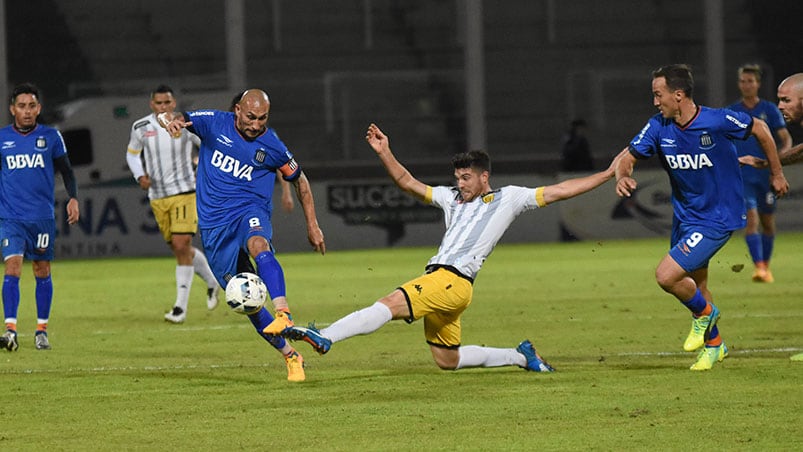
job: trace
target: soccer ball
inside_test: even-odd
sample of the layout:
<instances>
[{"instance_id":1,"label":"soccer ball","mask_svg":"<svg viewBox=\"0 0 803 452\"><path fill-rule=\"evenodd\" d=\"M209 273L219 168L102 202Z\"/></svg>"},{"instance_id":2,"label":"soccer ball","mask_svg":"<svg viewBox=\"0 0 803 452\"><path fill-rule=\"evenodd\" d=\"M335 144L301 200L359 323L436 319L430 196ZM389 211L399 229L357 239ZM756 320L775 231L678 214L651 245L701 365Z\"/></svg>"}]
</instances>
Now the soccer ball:
<instances>
[{"instance_id":1,"label":"soccer ball","mask_svg":"<svg viewBox=\"0 0 803 452\"><path fill-rule=\"evenodd\" d=\"M236 313L249 315L258 312L263 306L267 298L268 291L264 282L259 276L252 273L244 272L236 275L229 280L226 287L226 301L230 308Z\"/></svg>"}]
</instances>

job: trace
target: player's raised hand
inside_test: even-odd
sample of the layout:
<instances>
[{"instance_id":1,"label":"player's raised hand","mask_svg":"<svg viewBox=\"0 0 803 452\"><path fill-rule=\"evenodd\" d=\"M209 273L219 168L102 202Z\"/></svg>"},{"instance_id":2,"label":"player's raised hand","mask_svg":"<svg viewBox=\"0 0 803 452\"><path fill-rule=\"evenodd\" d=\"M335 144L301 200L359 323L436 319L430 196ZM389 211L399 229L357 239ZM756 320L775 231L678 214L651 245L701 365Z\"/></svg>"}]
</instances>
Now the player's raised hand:
<instances>
[{"instance_id":1,"label":"player's raised hand","mask_svg":"<svg viewBox=\"0 0 803 452\"><path fill-rule=\"evenodd\" d=\"M387 136L380 130L378 126L373 123L371 123L368 128L365 139L368 143L374 150L377 154L389 151L389 140Z\"/></svg>"},{"instance_id":2,"label":"player's raised hand","mask_svg":"<svg viewBox=\"0 0 803 452\"><path fill-rule=\"evenodd\" d=\"M192 125L192 121L185 121L185 120L182 114L175 114L168 112L162 112L157 115L157 122L170 133L173 137L178 138L181 134L181 129L185 128Z\"/></svg>"}]
</instances>

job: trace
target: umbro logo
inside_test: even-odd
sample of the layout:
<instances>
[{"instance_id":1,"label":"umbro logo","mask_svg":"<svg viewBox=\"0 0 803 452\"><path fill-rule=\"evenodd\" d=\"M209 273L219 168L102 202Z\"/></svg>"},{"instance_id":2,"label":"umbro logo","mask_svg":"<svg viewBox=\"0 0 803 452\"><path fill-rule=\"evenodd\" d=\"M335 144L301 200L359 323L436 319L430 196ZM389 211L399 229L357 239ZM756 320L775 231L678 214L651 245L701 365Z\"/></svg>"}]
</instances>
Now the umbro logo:
<instances>
[{"instance_id":1,"label":"umbro logo","mask_svg":"<svg viewBox=\"0 0 803 452\"><path fill-rule=\"evenodd\" d=\"M218 142L228 147L232 147L233 141L229 138L226 136L222 134L220 134L217 138L217 142Z\"/></svg>"}]
</instances>

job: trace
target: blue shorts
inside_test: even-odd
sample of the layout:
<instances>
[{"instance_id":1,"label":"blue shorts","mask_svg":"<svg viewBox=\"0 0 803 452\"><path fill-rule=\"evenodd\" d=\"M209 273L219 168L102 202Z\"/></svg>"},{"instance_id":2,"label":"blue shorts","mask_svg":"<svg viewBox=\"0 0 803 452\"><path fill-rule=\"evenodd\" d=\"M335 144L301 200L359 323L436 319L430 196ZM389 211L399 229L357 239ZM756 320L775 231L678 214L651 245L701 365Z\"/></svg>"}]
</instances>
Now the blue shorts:
<instances>
[{"instance_id":1,"label":"blue shorts","mask_svg":"<svg viewBox=\"0 0 803 452\"><path fill-rule=\"evenodd\" d=\"M727 242L732 235L732 231L724 231L692 225L682 225L675 222L673 229L669 254L685 271L690 272L703 268L707 268L710 260Z\"/></svg>"},{"instance_id":2,"label":"blue shorts","mask_svg":"<svg viewBox=\"0 0 803 452\"><path fill-rule=\"evenodd\" d=\"M19 221L15 220L5 219L0 222L0 239L2 246L2 252L4 259L17 255L21 255L25 258L32 261L52 261L54 257L54 239L56 235L55 220Z\"/></svg>"},{"instance_id":3,"label":"blue shorts","mask_svg":"<svg viewBox=\"0 0 803 452\"><path fill-rule=\"evenodd\" d=\"M744 198L746 210L750 210L757 209L759 213L766 214L771 214L775 212L776 208L776 199L773 191L770 186L768 171L748 171L743 167L744 193Z\"/></svg>"},{"instance_id":4,"label":"blue shorts","mask_svg":"<svg viewBox=\"0 0 803 452\"><path fill-rule=\"evenodd\" d=\"M247 245L249 237L260 236L265 238L271 248L272 228L270 221L270 212L266 209L253 208L239 217L233 217L231 223L213 227L200 227L204 250L211 269L221 286L225 287L228 280L237 273L238 256L241 249L248 253Z\"/></svg>"}]
</instances>

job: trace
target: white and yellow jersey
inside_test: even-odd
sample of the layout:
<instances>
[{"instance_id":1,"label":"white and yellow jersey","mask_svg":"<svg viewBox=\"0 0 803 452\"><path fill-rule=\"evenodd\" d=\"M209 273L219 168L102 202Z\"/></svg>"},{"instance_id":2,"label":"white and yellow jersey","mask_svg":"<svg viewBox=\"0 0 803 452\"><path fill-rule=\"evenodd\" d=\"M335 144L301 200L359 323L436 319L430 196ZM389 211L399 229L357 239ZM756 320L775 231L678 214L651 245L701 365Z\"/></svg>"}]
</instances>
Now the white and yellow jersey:
<instances>
[{"instance_id":1,"label":"white and yellow jersey","mask_svg":"<svg viewBox=\"0 0 803 452\"><path fill-rule=\"evenodd\" d=\"M463 202L456 187L438 186L427 188L425 202L441 208L444 213L446 230L437 254L430 259L427 265L444 266L452 267L463 275L474 280L482 265L506 230L519 214L525 211L545 206L543 195L544 187L532 188L516 186L506 186L476 198L470 202Z\"/></svg>"},{"instance_id":2,"label":"white and yellow jersey","mask_svg":"<svg viewBox=\"0 0 803 452\"><path fill-rule=\"evenodd\" d=\"M193 166L193 151L200 145L200 139L195 135L183 129L180 137L174 138L163 128L157 122L156 115L153 113L138 120L132 125L130 139L127 152L127 161L135 180L147 172L151 180L151 185L148 191L148 197L152 200L194 191L196 187L196 178ZM140 160L140 156L144 157L144 169Z\"/></svg>"}]
</instances>

